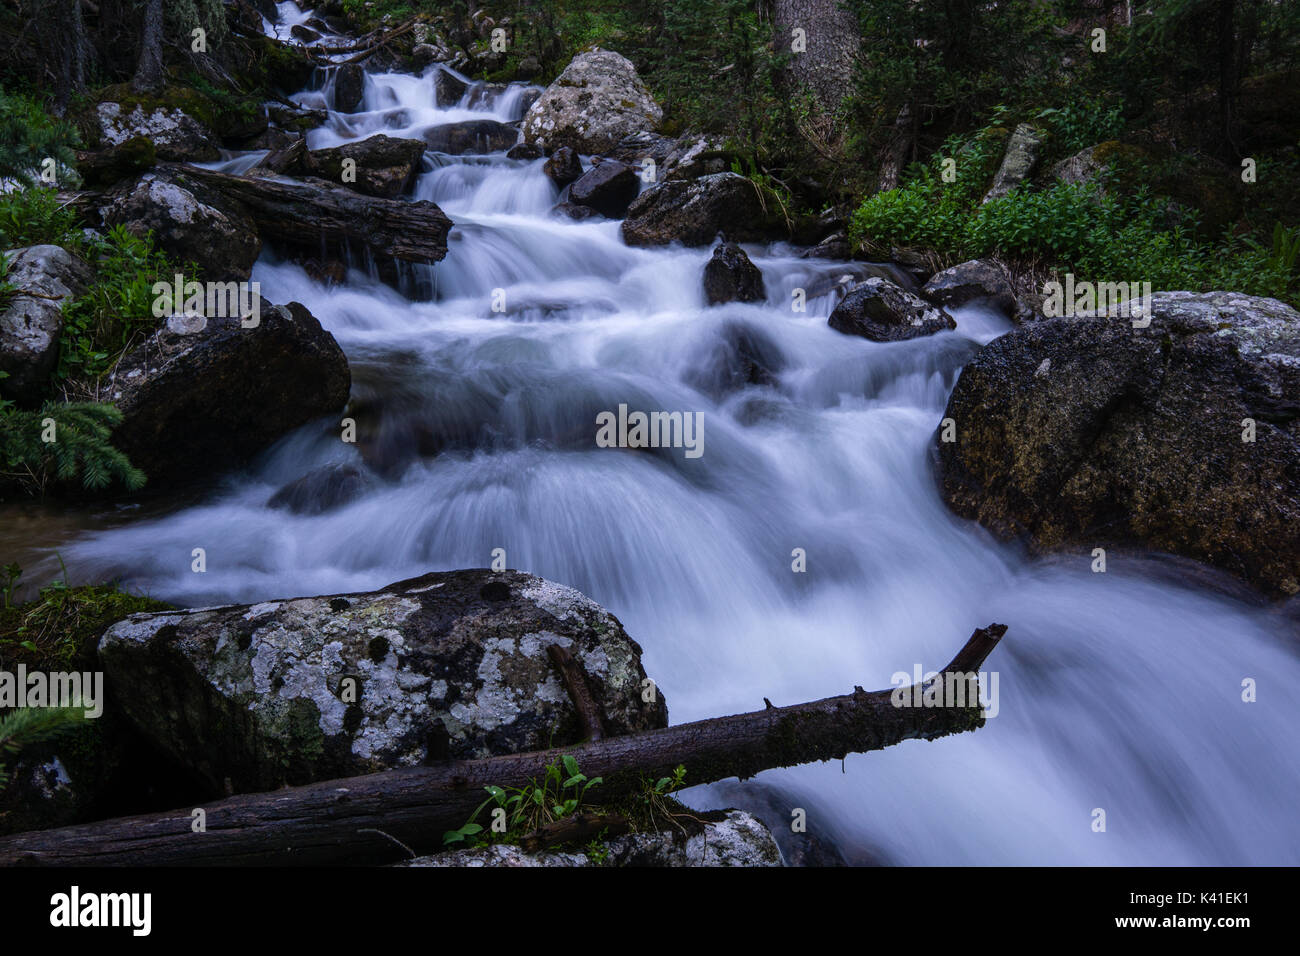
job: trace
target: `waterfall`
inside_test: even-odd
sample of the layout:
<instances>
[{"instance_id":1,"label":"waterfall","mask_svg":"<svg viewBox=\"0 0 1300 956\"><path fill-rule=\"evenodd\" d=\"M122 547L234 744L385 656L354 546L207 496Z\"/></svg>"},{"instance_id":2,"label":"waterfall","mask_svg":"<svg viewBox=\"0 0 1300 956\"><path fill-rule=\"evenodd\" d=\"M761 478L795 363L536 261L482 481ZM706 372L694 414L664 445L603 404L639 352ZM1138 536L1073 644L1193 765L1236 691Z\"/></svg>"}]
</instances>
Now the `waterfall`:
<instances>
[{"instance_id":1,"label":"waterfall","mask_svg":"<svg viewBox=\"0 0 1300 956\"><path fill-rule=\"evenodd\" d=\"M252 275L274 302L302 301L345 348L354 374L354 399L383 422L383 471L356 500L318 515L269 507L276 489L321 467L364 466L363 448L339 441L337 420L304 426L202 496L90 521L61 543L60 554L78 581L120 576L127 587L190 606L371 589L432 570L487 566L500 547L508 565L576 587L615 613L645 650L644 662L679 722L890 684L894 672L942 666L976 626L1002 621L1010 632L986 665L1000 674L998 713L978 732L763 775L725 794L731 803L756 786L797 808L855 864L1300 864L1299 661L1280 616L1172 575L1168 558L1113 556L1106 574L1093 573L1086 555L1033 559L947 511L938 493L928 450L958 372L980 346L1010 328L1002 317L976 306L956 310L957 331L892 345L841 335L826 326L842 278L889 273L889 267L800 258L784 244L746 246L765 279L767 301L707 308L700 277L710 249L626 247L613 220L574 222L550 213L560 194L535 160L429 154L413 195L439 203L455 223L444 262L411 268L423 293L411 299L354 267L344 285L325 285L267 250ZM463 119L517 120L523 86L476 106L437 103L435 67L420 75L368 74L360 113L335 113L308 137L313 149L372 135L411 136ZM703 414L704 454L595 447L595 415L619 407ZM742 342L772 374L758 385L731 375ZM332 76L297 98L311 108L330 107ZM713 788L695 788L685 798L701 808L723 799ZM1243 679L1258 681L1259 703L1241 701ZM206 548L207 572L191 572L193 548ZM793 311L794 289L806 290L807 311ZM1106 811L1106 832L1093 831L1094 810ZM807 571L792 571L796 548L806 555ZM245 156L210 165L237 170Z\"/></svg>"}]
</instances>

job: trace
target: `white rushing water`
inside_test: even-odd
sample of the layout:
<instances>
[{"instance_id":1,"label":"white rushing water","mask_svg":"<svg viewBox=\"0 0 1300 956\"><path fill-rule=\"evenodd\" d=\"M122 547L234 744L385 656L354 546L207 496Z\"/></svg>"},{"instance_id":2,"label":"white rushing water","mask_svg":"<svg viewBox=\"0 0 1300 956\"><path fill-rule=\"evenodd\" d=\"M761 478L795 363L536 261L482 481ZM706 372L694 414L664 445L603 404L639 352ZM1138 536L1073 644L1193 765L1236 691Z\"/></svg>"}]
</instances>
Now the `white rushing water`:
<instances>
[{"instance_id":1,"label":"white rushing water","mask_svg":"<svg viewBox=\"0 0 1300 956\"><path fill-rule=\"evenodd\" d=\"M345 285L328 286L266 253L253 273L273 302L302 301L340 342L353 366L354 396L380 410L390 471L357 500L324 514L300 515L266 505L276 489L326 464L362 464L358 447L339 442L337 420L303 427L192 506L82 536L61 553L78 580L121 575L127 586L188 605L364 590L437 569L488 566L494 548L505 548L508 565L574 586L616 613L645 650L644 665L666 694L674 723L796 701L888 685L894 672L944 665L974 628L997 620L1011 629L987 665L999 673L998 715L977 732L760 776L755 783L777 788L780 806L806 808L810 827L831 839L850 862L933 864L1002 863L1235 864L1300 862L1299 661L1278 615L1178 583L1156 563L1113 555L1106 574L1092 574L1088 555L1036 562L947 511L937 492L928 450L956 374L977 348L1009 327L977 307L957 311L958 331L889 346L842 335L826 326L836 282L882 268L799 258L781 246L747 248L766 279L766 303L706 308L700 277L710 249L629 249L613 221L574 222L549 214L558 194L538 162L511 161L501 155L430 158L414 195L437 202L456 223L444 262L414 271L437 298L415 302L354 269ZM518 118L520 87L479 110L435 102L433 76L370 75L361 114L332 114L310 143L322 147L377 132L415 136L440 122ZM595 448L595 415L623 403L634 409L703 412L704 455ZM727 389L726 361L740 339L767 359L775 382ZM299 97L306 106L329 107L329 86ZM1258 680L1259 702L1241 702L1241 681ZM207 549L207 573L190 572L193 548ZM791 310L793 289L809 290L806 314ZM806 549L807 573L791 571L794 548ZM492 312L493 289L505 289L506 312ZM1106 832L1093 832L1093 808L1106 810ZM687 798L707 806L712 794L696 789Z\"/></svg>"}]
</instances>

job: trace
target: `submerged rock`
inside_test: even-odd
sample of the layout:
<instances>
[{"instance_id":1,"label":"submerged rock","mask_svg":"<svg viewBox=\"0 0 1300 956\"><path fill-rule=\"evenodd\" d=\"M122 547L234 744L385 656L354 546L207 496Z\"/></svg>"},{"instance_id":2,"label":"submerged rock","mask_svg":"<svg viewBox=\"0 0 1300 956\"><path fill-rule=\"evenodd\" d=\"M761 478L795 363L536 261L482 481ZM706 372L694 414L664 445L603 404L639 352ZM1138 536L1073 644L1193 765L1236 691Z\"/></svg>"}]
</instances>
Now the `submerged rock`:
<instances>
[{"instance_id":1,"label":"submerged rock","mask_svg":"<svg viewBox=\"0 0 1300 956\"><path fill-rule=\"evenodd\" d=\"M845 334L857 335L876 342L896 342L917 338L956 328L956 323L943 309L929 304L919 297L882 278L872 277L852 286L827 321L831 327Z\"/></svg>"},{"instance_id":2,"label":"submerged rock","mask_svg":"<svg viewBox=\"0 0 1300 956\"><path fill-rule=\"evenodd\" d=\"M0 370L8 374L0 379L0 395L21 405L36 405L45 391L58 360L60 338L63 327L63 309L70 300L85 291L92 278L90 267L78 257L58 246L46 244L14 249L2 253L8 262L9 272L6 280L15 290L0 307Z\"/></svg>"},{"instance_id":3,"label":"submerged rock","mask_svg":"<svg viewBox=\"0 0 1300 956\"><path fill-rule=\"evenodd\" d=\"M703 281L707 302L712 305L734 302L762 302L766 296L762 273L752 262L744 251L735 242L726 242L718 246L704 269Z\"/></svg>"},{"instance_id":4,"label":"submerged rock","mask_svg":"<svg viewBox=\"0 0 1300 956\"><path fill-rule=\"evenodd\" d=\"M651 704L642 700L641 650L612 615L575 590L520 572L482 570L435 572L372 592L280 600L256 604L132 616L106 630L98 646L106 675L131 720L165 752L217 790L227 777L237 791L262 790L450 758L470 759L575 743L580 732L576 712L545 649L552 643L566 647L585 670L610 736L667 726L667 709L661 694Z\"/></svg>"},{"instance_id":5,"label":"submerged rock","mask_svg":"<svg viewBox=\"0 0 1300 956\"><path fill-rule=\"evenodd\" d=\"M314 470L279 489L267 502L268 507L288 510L296 514L317 514L332 510L361 497L367 489L367 480L360 470L351 466L327 466Z\"/></svg>"},{"instance_id":6,"label":"submerged rock","mask_svg":"<svg viewBox=\"0 0 1300 956\"><path fill-rule=\"evenodd\" d=\"M603 846L604 858L596 859L584 852L553 850L530 853L515 845L502 844L476 849L456 850L415 858L396 865L406 867L558 867L565 868L595 866L614 867L783 867L780 851L769 830L750 814L731 809L722 819L704 824L702 831L689 836L678 831L664 831L627 834L608 840Z\"/></svg>"},{"instance_id":7,"label":"submerged rock","mask_svg":"<svg viewBox=\"0 0 1300 956\"><path fill-rule=\"evenodd\" d=\"M172 316L167 324L119 362L107 384L103 399L115 403L124 415L113 441L148 477L152 485L213 473L247 459L286 433L311 420L343 408L350 390L348 363L335 340L302 304L274 305L262 299L256 327L244 328L240 316L207 317Z\"/></svg>"},{"instance_id":8,"label":"submerged rock","mask_svg":"<svg viewBox=\"0 0 1300 956\"><path fill-rule=\"evenodd\" d=\"M1021 327L987 345L963 370L944 413L956 421L956 441L937 444L945 498L954 509L1005 537L1027 536L1037 549L1134 545L1197 559L1228 570L1274 596L1300 593L1300 313L1276 300L1228 293L1165 292L1152 295L1150 327L1134 328L1132 319L1091 315L1061 318Z\"/></svg>"},{"instance_id":9,"label":"submerged rock","mask_svg":"<svg viewBox=\"0 0 1300 956\"><path fill-rule=\"evenodd\" d=\"M365 81L365 73L361 66L354 64L346 64L338 68L333 92L334 108L343 113L356 113L362 103Z\"/></svg>"},{"instance_id":10,"label":"submerged rock","mask_svg":"<svg viewBox=\"0 0 1300 956\"><path fill-rule=\"evenodd\" d=\"M625 137L637 132L653 130L662 121L662 111L642 82L630 61L613 51L594 50L578 54L529 109L522 122L523 140L550 149L567 146L582 154L602 154L612 149Z\"/></svg>"}]
</instances>

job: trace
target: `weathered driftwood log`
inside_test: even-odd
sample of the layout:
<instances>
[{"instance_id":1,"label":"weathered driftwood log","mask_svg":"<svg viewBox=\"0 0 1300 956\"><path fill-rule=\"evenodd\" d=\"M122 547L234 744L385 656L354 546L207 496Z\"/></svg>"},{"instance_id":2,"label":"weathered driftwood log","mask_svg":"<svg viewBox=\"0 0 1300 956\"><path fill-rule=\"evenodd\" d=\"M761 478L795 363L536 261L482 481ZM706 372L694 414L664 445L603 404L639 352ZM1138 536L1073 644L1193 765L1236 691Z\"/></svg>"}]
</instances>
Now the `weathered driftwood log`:
<instances>
[{"instance_id":1,"label":"weathered driftwood log","mask_svg":"<svg viewBox=\"0 0 1300 956\"><path fill-rule=\"evenodd\" d=\"M377 257L420 262L441 260L447 252L446 237L453 223L436 204L426 201L402 201L369 196L320 180L287 180L240 176L185 165L183 173L247 208L263 237L320 254L321 246L352 241L363 244Z\"/></svg>"},{"instance_id":2,"label":"weathered driftwood log","mask_svg":"<svg viewBox=\"0 0 1300 956\"><path fill-rule=\"evenodd\" d=\"M711 719L559 749L401 769L270 792L238 796L205 805L204 832L196 832L193 808L20 834L0 841L0 865L191 865L377 863L395 860L395 844L384 835L424 852L440 848L442 832L461 826L484 799L484 785L520 787L544 774L546 766L572 753L585 775L603 777L600 797L604 802L639 792L644 778L668 777L679 763L688 767L688 784L703 784L731 777L748 777L766 769L841 758L850 753L880 749L908 739L933 739L983 726L978 700L968 697L944 706L895 706L891 690L868 692L856 687L849 695ZM978 629L937 680L945 687L944 674L974 675L1007 629L1001 624ZM920 688L913 688L910 700L921 701Z\"/></svg>"}]
</instances>

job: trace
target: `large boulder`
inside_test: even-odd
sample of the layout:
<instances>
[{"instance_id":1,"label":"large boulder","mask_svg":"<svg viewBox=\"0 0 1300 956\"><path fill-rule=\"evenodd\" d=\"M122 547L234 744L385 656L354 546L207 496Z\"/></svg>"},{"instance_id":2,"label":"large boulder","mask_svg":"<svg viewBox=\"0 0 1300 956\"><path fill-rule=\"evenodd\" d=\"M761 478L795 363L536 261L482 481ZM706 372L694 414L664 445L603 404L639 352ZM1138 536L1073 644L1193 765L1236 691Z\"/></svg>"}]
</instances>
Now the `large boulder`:
<instances>
[{"instance_id":1,"label":"large boulder","mask_svg":"<svg viewBox=\"0 0 1300 956\"><path fill-rule=\"evenodd\" d=\"M756 185L746 178L735 173L728 172L704 176L693 180L671 180L646 189L631 204L622 227L622 236L629 245L638 246L662 245L677 241L689 246L709 245L721 231L729 240L741 242L760 241L771 238L781 230L774 212L764 207Z\"/></svg>"},{"instance_id":2,"label":"large boulder","mask_svg":"<svg viewBox=\"0 0 1300 956\"><path fill-rule=\"evenodd\" d=\"M841 333L860 336L876 342L895 342L917 338L956 328L956 323L946 311L880 277L872 277L852 286L830 316L828 324Z\"/></svg>"},{"instance_id":3,"label":"large boulder","mask_svg":"<svg viewBox=\"0 0 1300 956\"><path fill-rule=\"evenodd\" d=\"M951 309L973 302L986 302L1009 314L1016 310L1016 299L1012 285L1005 273L995 264L987 260L973 260L950 267L934 274L926 283L922 290L922 295L931 302Z\"/></svg>"},{"instance_id":4,"label":"large boulder","mask_svg":"<svg viewBox=\"0 0 1300 956\"><path fill-rule=\"evenodd\" d=\"M133 179L156 164L156 150L154 145L147 137L137 136L122 143L98 150L77 152L77 169L85 185L93 187L110 185L129 178Z\"/></svg>"},{"instance_id":5,"label":"large boulder","mask_svg":"<svg viewBox=\"0 0 1300 956\"><path fill-rule=\"evenodd\" d=\"M5 300L0 300L0 370L8 374L0 379L0 395L21 405L33 405L39 403L57 363L64 305L85 290L92 278L91 269L80 259L57 245L39 245L3 252L9 267L7 281L16 291Z\"/></svg>"},{"instance_id":6,"label":"large boulder","mask_svg":"<svg viewBox=\"0 0 1300 956\"><path fill-rule=\"evenodd\" d=\"M1036 166L1043 140L1041 132L1029 124L1022 123L1017 127L1008 140L1002 161L991 186L981 202L985 203L1005 196L1028 179Z\"/></svg>"},{"instance_id":7,"label":"large boulder","mask_svg":"<svg viewBox=\"0 0 1300 956\"><path fill-rule=\"evenodd\" d=\"M133 234L141 236L152 233L156 242L177 260L195 262L204 279L216 281L245 281L261 250L261 240L253 220L241 204L227 198L180 170L165 169L146 174L133 183L123 184L106 194L98 213L106 226L123 225Z\"/></svg>"},{"instance_id":8,"label":"large boulder","mask_svg":"<svg viewBox=\"0 0 1300 956\"><path fill-rule=\"evenodd\" d=\"M195 117L178 108L161 104L149 105L138 102L121 103L109 101L98 104L95 115L98 123L101 143L116 147L138 137L144 137L153 142L158 158L185 162L202 162L220 159L219 140L215 133Z\"/></svg>"},{"instance_id":9,"label":"large boulder","mask_svg":"<svg viewBox=\"0 0 1300 956\"><path fill-rule=\"evenodd\" d=\"M606 160L596 165L571 184L569 192L569 201L580 206L588 207L609 218L618 218L624 215L640 190L640 179L636 169L613 160Z\"/></svg>"},{"instance_id":10,"label":"large boulder","mask_svg":"<svg viewBox=\"0 0 1300 956\"><path fill-rule=\"evenodd\" d=\"M722 817L697 826L692 833L670 830L629 833L605 841L598 855L579 851L555 849L531 853L516 845L500 844L474 849L455 850L411 859L396 865L406 867L550 867L568 868L594 866L611 867L779 867L784 865L779 848L770 831L757 818L738 810L707 815Z\"/></svg>"},{"instance_id":11,"label":"large boulder","mask_svg":"<svg viewBox=\"0 0 1300 956\"><path fill-rule=\"evenodd\" d=\"M712 305L734 302L762 302L766 296L762 273L752 262L742 248L733 242L719 244L704 269L703 281L707 302Z\"/></svg>"},{"instance_id":12,"label":"large boulder","mask_svg":"<svg viewBox=\"0 0 1300 956\"><path fill-rule=\"evenodd\" d=\"M114 434L115 444L156 484L212 474L222 468L239 463L302 424L343 408L350 390L350 374L343 351L302 304L275 305L261 299L257 326L246 328L238 315L200 317L178 314L117 364L105 389L104 400L115 403L125 416Z\"/></svg>"},{"instance_id":13,"label":"large boulder","mask_svg":"<svg viewBox=\"0 0 1300 956\"><path fill-rule=\"evenodd\" d=\"M308 151L303 158L302 166L308 174L344 184L364 194L386 198L396 198L411 188L421 168L425 145L421 140L398 138L378 134L342 146ZM342 175L344 161L349 159L355 162L355 182L344 182Z\"/></svg>"},{"instance_id":14,"label":"large boulder","mask_svg":"<svg viewBox=\"0 0 1300 956\"><path fill-rule=\"evenodd\" d=\"M168 613L134 615L106 630L98 649L108 679L131 720L168 755L199 776L216 793L226 778L236 791L260 790L446 759L468 759L575 744L580 738L580 720L546 648L554 643L568 650L584 671L610 736L665 727L668 713L662 695L643 701L641 650L612 615L575 590L524 573L483 569L432 573L372 592L340 594Z\"/></svg>"},{"instance_id":15,"label":"large boulder","mask_svg":"<svg viewBox=\"0 0 1300 956\"><path fill-rule=\"evenodd\" d=\"M956 422L956 440L937 445L945 497L954 509L1006 537L1027 536L1036 548L1134 546L1186 556L1225 568L1274 596L1300 593L1300 313L1276 300L1225 293L1165 292L1152 296L1150 327L1136 327L1134 319L1085 314L1024 326L988 344L962 372L944 413Z\"/></svg>"},{"instance_id":16,"label":"large boulder","mask_svg":"<svg viewBox=\"0 0 1300 956\"><path fill-rule=\"evenodd\" d=\"M493 120L472 120L435 126L425 131L424 138L429 149L451 155L490 153L510 149L518 140L518 132L513 126Z\"/></svg>"},{"instance_id":17,"label":"large boulder","mask_svg":"<svg viewBox=\"0 0 1300 956\"><path fill-rule=\"evenodd\" d=\"M523 139L549 149L567 145L582 154L601 154L613 149L623 137L640 131L653 130L662 121L662 111L643 84L630 61L613 51L593 50L577 55L527 112L522 123Z\"/></svg>"}]
</instances>

